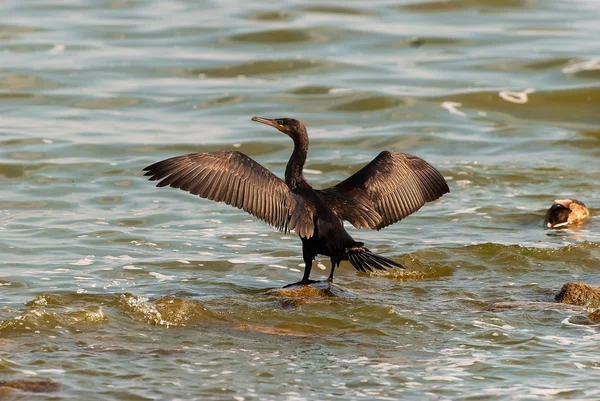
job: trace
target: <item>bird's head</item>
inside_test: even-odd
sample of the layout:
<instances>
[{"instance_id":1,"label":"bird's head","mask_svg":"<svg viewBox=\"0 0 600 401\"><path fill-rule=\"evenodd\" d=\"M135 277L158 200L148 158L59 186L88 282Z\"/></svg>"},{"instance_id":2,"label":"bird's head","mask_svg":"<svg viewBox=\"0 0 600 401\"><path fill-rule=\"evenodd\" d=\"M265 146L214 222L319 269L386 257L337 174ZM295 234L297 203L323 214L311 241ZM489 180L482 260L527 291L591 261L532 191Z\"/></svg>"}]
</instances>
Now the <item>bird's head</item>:
<instances>
[{"instance_id":1,"label":"bird's head","mask_svg":"<svg viewBox=\"0 0 600 401\"><path fill-rule=\"evenodd\" d=\"M260 117L253 117L252 120L253 121L259 122L273 127L289 136L294 140L302 138L307 136L305 125L301 122L295 119L289 118L284 118L268 119Z\"/></svg>"}]
</instances>

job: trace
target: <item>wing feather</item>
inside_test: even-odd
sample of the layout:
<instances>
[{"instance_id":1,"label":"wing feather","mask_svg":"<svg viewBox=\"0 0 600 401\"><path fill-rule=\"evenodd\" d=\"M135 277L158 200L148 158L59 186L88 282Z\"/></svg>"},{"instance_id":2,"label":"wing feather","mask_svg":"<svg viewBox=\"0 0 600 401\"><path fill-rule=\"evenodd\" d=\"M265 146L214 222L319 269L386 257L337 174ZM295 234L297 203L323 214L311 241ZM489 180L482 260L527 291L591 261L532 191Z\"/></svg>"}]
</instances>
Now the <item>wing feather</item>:
<instances>
[{"instance_id":1,"label":"wing feather","mask_svg":"<svg viewBox=\"0 0 600 401\"><path fill-rule=\"evenodd\" d=\"M434 201L450 191L447 183L437 169L418 157L399 152L383 151L367 165L347 179L332 187L319 191L319 193L341 219L345 219L358 228L367 227L378 230L401 220L418 210L427 202ZM353 206L347 206L353 202Z\"/></svg>"},{"instance_id":2,"label":"wing feather","mask_svg":"<svg viewBox=\"0 0 600 401\"><path fill-rule=\"evenodd\" d=\"M245 154L235 151L198 153L179 156L164 160L144 168L145 174L152 181L160 180L157 186L161 187L168 186L181 189L204 198L225 203L245 211L285 232L292 229L300 235L308 238L313 235L314 228L312 224L315 211L314 206L307 202L299 202L299 198L293 194L282 180ZM295 223L290 224L291 217Z\"/></svg>"}]
</instances>

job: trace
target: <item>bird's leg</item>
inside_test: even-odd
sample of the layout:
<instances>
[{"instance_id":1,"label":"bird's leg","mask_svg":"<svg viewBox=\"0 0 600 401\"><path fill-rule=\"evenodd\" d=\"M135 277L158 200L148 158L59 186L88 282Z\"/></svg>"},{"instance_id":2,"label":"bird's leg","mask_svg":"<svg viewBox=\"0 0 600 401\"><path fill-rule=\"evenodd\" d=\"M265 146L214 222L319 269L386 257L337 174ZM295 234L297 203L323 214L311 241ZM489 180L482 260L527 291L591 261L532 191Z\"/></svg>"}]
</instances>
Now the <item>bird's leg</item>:
<instances>
[{"instance_id":1,"label":"bird's leg","mask_svg":"<svg viewBox=\"0 0 600 401\"><path fill-rule=\"evenodd\" d=\"M312 262L314 258L315 257L306 253L303 248L303 254L305 265L305 269L303 277L301 281L294 283L286 285L282 288L285 288L298 285L308 285L310 284L320 282L316 280L310 280L309 278L312 267Z\"/></svg>"},{"instance_id":2,"label":"bird's leg","mask_svg":"<svg viewBox=\"0 0 600 401\"><path fill-rule=\"evenodd\" d=\"M329 276L327 280L328 283L332 283L333 281L333 277L335 268L338 266L339 266L340 262L339 260L334 260L332 257L331 262L331 271Z\"/></svg>"}]
</instances>

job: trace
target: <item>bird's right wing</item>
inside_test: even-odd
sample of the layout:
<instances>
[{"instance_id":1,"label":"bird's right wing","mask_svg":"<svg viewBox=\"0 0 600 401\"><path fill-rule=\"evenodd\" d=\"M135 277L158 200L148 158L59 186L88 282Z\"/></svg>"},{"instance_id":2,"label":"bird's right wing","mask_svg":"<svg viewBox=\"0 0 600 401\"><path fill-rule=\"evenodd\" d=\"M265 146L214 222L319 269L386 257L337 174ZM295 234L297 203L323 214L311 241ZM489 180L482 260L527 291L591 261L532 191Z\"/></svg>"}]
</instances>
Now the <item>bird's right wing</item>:
<instances>
[{"instance_id":1,"label":"bird's right wing","mask_svg":"<svg viewBox=\"0 0 600 401\"><path fill-rule=\"evenodd\" d=\"M298 234L308 238L313 235L312 214L314 210L308 205L299 201L283 181L267 169L243 153L236 151L220 151L222 152L196 153L175 157L158 162L143 169L151 181L160 180L157 187L172 186L213 201L225 203L245 211L282 231L294 230ZM295 217L310 214L308 219Z\"/></svg>"}]
</instances>

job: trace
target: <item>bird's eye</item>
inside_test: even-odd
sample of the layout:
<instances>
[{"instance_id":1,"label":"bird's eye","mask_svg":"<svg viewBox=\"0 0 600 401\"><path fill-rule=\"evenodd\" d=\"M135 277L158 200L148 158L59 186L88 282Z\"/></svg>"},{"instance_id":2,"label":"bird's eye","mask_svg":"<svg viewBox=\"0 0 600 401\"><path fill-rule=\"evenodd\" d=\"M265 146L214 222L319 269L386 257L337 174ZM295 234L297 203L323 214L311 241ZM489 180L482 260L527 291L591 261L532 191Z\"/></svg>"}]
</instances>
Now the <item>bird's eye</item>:
<instances>
[{"instance_id":1,"label":"bird's eye","mask_svg":"<svg viewBox=\"0 0 600 401\"><path fill-rule=\"evenodd\" d=\"M283 124L283 120L275 120L276 124L280 126L281 126L285 125Z\"/></svg>"}]
</instances>

